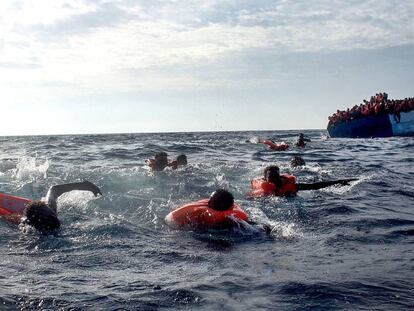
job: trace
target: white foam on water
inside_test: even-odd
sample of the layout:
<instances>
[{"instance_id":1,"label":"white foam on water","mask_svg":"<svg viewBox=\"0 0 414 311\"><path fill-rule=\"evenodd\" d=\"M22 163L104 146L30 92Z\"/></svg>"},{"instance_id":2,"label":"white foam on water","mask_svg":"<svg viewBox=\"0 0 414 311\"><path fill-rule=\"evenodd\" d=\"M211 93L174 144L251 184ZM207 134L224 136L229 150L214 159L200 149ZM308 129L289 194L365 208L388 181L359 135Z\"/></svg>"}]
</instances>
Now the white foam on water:
<instances>
[{"instance_id":1,"label":"white foam on water","mask_svg":"<svg viewBox=\"0 0 414 311\"><path fill-rule=\"evenodd\" d=\"M88 205L89 202L99 198L99 196L95 197L91 192L87 191L74 190L74 191L69 192L62 195L58 200L58 209L64 206L70 209L71 207L76 206L76 208L85 209Z\"/></svg>"},{"instance_id":2,"label":"white foam on water","mask_svg":"<svg viewBox=\"0 0 414 311\"><path fill-rule=\"evenodd\" d=\"M258 136L254 136L248 139L250 140L248 140L250 143L257 144L259 143L259 138Z\"/></svg>"},{"instance_id":3,"label":"white foam on water","mask_svg":"<svg viewBox=\"0 0 414 311\"><path fill-rule=\"evenodd\" d=\"M278 239L289 240L296 240L302 237L303 237L303 233L299 230L298 226L294 223L278 222L272 222L272 229L270 235Z\"/></svg>"},{"instance_id":4,"label":"white foam on water","mask_svg":"<svg viewBox=\"0 0 414 311\"><path fill-rule=\"evenodd\" d=\"M368 175L366 176L358 177L357 176L358 180L350 182L349 181L349 185L343 185L345 186L339 185L335 185L325 188L318 190L319 191L327 192L337 194L339 195L344 194L350 191L357 185L365 181L373 178L375 176L373 175Z\"/></svg>"},{"instance_id":5,"label":"white foam on water","mask_svg":"<svg viewBox=\"0 0 414 311\"><path fill-rule=\"evenodd\" d=\"M13 171L13 176L19 180L28 180L32 181L41 178L47 178L47 171L50 165L49 159L46 159L42 162L35 157L30 157L28 158L21 158L18 162L15 169Z\"/></svg>"},{"instance_id":6,"label":"white foam on water","mask_svg":"<svg viewBox=\"0 0 414 311\"><path fill-rule=\"evenodd\" d=\"M1 160L0 165L0 175L2 175L6 172L15 168L16 167L15 162L9 159L4 159L6 160Z\"/></svg>"}]
</instances>

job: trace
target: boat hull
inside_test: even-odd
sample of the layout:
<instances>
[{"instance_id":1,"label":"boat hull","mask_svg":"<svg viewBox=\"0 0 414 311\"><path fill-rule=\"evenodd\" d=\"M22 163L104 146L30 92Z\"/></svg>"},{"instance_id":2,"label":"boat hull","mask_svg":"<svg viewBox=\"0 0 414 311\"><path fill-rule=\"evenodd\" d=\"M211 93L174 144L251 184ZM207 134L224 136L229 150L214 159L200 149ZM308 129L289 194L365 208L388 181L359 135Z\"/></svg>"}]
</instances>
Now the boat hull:
<instances>
[{"instance_id":1,"label":"boat hull","mask_svg":"<svg viewBox=\"0 0 414 311\"><path fill-rule=\"evenodd\" d=\"M400 113L400 119L398 120L395 114L387 114L367 117L351 121L328 125L327 129L331 137L358 138L383 137L400 136L414 136L414 111Z\"/></svg>"}]
</instances>

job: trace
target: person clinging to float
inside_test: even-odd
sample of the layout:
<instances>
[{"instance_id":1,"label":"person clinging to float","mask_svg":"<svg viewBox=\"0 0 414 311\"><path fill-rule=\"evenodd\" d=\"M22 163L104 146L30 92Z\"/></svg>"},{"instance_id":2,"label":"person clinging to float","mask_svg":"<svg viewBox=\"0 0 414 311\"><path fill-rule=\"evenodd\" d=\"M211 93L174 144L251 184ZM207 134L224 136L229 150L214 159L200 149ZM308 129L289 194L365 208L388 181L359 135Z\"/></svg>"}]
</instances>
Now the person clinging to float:
<instances>
[{"instance_id":1,"label":"person clinging to float","mask_svg":"<svg viewBox=\"0 0 414 311\"><path fill-rule=\"evenodd\" d=\"M211 229L220 229L232 227L238 221L243 221L247 222L249 218L246 212L239 207L234 201L234 197L229 191L222 189L218 189L211 194L210 198L187 204L169 213L165 218L165 223L170 227L176 229L202 230Z\"/></svg>"},{"instance_id":2,"label":"person clinging to float","mask_svg":"<svg viewBox=\"0 0 414 311\"><path fill-rule=\"evenodd\" d=\"M349 182L357 180L355 178L311 183L297 183L295 176L286 173L280 174L279 166L273 165L265 168L264 171L264 176L260 178L256 178L251 181L251 185L252 191L248 193L248 196L252 197L269 196L267 195L280 196L295 196L298 191L307 190L316 190L334 185L348 185Z\"/></svg>"},{"instance_id":3,"label":"person clinging to float","mask_svg":"<svg viewBox=\"0 0 414 311\"><path fill-rule=\"evenodd\" d=\"M12 204L13 201L6 203L0 208L3 212L3 216L8 220L16 223L20 223L31 226L41 232L49 232L60 228L61 224L57 214L57 199L63 194L75 190L91 191L95 196L102 195L101 190L94 184L88 181L82 181L84 182L79 182L56 185L50 187L45 198L37 201L33 201L26 199L14 197L17 200L23 200L27 201L27 204L12 208L12 206L9 210L7 204Z\"/></svg>"}]
</instances>

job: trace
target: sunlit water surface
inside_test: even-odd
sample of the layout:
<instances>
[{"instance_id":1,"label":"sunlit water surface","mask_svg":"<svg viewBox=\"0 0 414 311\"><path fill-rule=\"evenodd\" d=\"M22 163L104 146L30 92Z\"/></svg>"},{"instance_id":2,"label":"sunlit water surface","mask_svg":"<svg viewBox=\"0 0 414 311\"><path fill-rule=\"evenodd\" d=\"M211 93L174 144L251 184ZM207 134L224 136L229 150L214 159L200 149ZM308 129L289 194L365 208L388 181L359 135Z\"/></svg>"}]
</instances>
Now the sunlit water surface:
<instances>
[{"instance_id":1,"label":"sunlit water surface","mask_svg":"<svg viewBox=\"0 0 414 311\"><path fill-rule=\"evenodd\" d=\"M41 198L51 185L88 179L100 186L105 196L97 199L90 193L77 191L66 194L59 199L59 215L63 228L55 235L43 236L33 232L23 232L13 225L0 220L0 310L60 309L191 310L308 310L354 309L371 310L407 310L414 307L414 177L413 138L367 139L326 139L326 131L308 131L304 133L313 140L303 149L291 148L284 152L275 152L253 142L255 136L293 143L299 133L292 131L273 132L195 133L17 137L0 137L0 192L36 199ZM208 197L217 187L231 190L239 204L256 221L270 224L274 228L270 236L254 229L202 233L174 231L165 226L163 219L168 212L184 203ZM285 171L296 175L300 183L348 177L360 178L349 186L302 192L295 198L266 198L251 200L246 198L250 180L262 174L263 168L270 164L278 164ZM187 154L189 163L187 167L152 174L143 162L160 150L168 152L171 159L181 153ZM302 155L308 164L304 167L292 170L288 163L293 155Z\"/></svg>"}]
</instances>

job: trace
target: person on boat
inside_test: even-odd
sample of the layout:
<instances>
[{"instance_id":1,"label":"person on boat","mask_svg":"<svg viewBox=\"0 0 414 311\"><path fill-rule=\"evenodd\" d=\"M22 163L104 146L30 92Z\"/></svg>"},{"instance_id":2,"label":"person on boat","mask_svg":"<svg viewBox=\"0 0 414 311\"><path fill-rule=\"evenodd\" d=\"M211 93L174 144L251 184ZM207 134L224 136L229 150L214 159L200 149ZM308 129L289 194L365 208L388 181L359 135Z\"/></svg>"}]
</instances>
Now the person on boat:
<instances>
[{"instance_id":1,"label":"person on boat","mask_svg":"<svg viewBox=\"0 0 414 311\"><path fill-rule=\"evenodd\" d=\"M45 198L37 201L30 201L26 206L23 211L7 215L7 219L13 222L20 223L31 226L41 232L48 232L59 229L61 225L57 215L57 199L63 194L75 190L91 191L95 196L102 195L101 190L94 184L88 181L82 181L84 182L79 182L56 185L50 187Z\"/></svg>"},{"instance_id":2,"label":"person on boat","mask_svg":"<svg viewBox=\"0 0 414 311\"><path fill-rule=\"evenodd\" d=\"M351 110L343 111L336 110L338 111L328 118L329 120L329 125L350 121L366 117L387 114L394 114L394 118L398 124L400 121L400 116L401 112L408 112L414 109L414 98L406 98L402 100L392 100L388 99L388 94L384 92L385 93L378 93L374 96L371 96L370 101L364 100L362 104L358 107L354 106Z\"/></svg>"},{"instance_id":3,"label":"person on boat","mask_svg":"<svg viewBox=\"0 0 414 311\"><path fill-rule=\"evenodd\" d=\"M301 157L299 156L294 156L291 160L290 162L290 166L293 168L301 166L305 166L306 164L305 160Z\"/></svg>"},{"instance_id":4,"label":"person on boat","mask_svg":"<svg viewBox=\"0 0 414 311\"><path fill-rule=\"evenodd\" d=\"M273 140L269 140L267 139L263 140L259 139L259 143L261 143L267 145L272 150L279 151L283 151L288 149L289 147L289 145L284 142L279 143L275 143Z\"/></svg>"},{"instance_id":5,"label":"person on boat","mask_svg":"<svg viewBox=\"0 0 414 311\"><path fill-rule=\"evenodd\" d=\"M187 156L184 154L179 154L181 155L177 156L176 160L169 162L168 165L170 167L174 170L181 166L183 166L187 165Z\"/></svg>"},{"instance_id":6,"label":"person on boat","mask_svg":"<svg viewBox=\"0 0 414 311\"><path fill-rule=\"evenodd\" d=\"M295 176L287 174L281 174L278 166L273 165L265 168L263 178L257 178L252 180L251 183L252 191L248 195L251 197L257 197L270 195L279 196L295 196L298 191L307 190L316 190L334 185L348 185L350 182L358 179L348 179L318 182L306 184L304 183L297 183Z\"/></svg>"},{"instance_id":7,"label":"person on boat","mask_svg":"<svg viewBox=\"0 0 414 311\"><path fill-rule=\"evenodd\" d=\"M191 230L226 229L243 226L245 224L259 226L259 228L267 233L271 232L270 226L263 224L259 224L250 220L246 212L239 207L234 201L234 197L229 191L222 189L218 189L212 193L209 199L205 199L190 203L176 209L169 213L165 218L165 223L170 227L174 229Z\"/></svg>"}]
</instances>

